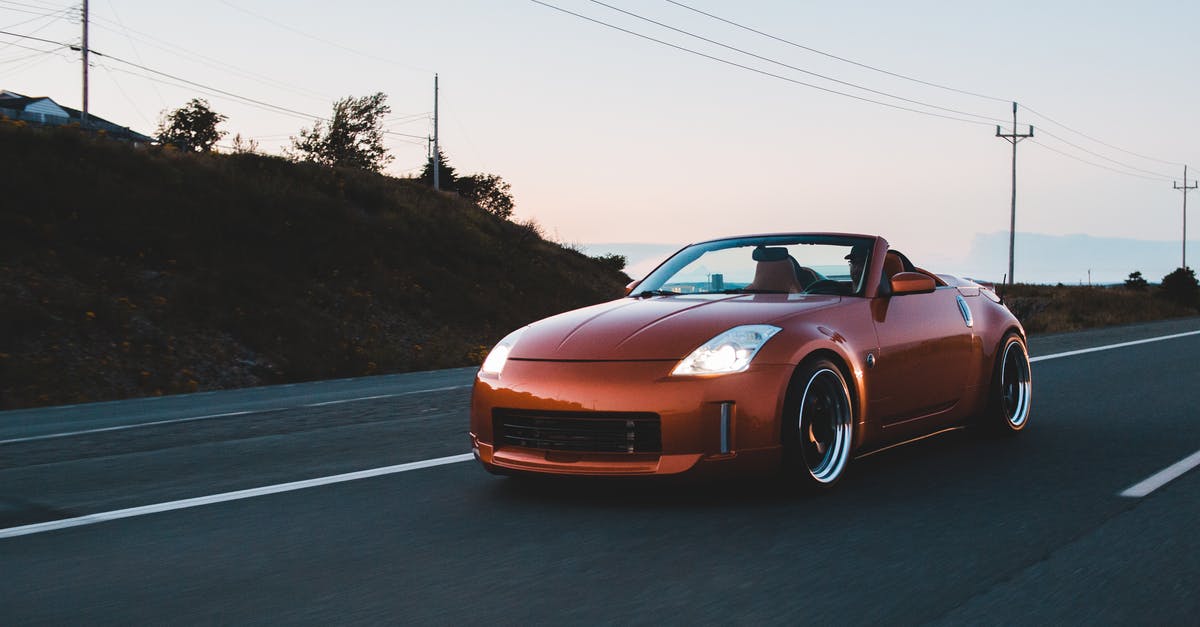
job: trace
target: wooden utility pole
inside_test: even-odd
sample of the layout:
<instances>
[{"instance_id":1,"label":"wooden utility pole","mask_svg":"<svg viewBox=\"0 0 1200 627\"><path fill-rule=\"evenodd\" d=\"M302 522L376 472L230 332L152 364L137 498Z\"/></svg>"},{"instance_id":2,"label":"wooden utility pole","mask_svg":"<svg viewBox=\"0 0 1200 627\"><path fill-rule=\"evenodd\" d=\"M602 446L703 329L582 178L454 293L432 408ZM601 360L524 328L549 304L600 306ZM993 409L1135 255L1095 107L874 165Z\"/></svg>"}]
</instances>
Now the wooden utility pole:
<instances>
[{"instance_id":1,"label":"wooden utility pole","mask_svg":"<svg viewBox=\"0 0 1200 627\"><path fill-rule=\"evenodd\" d=\"M1187 195L1189 191L1197 188L1198 183L1193 182L1190 186L1188 183L1187 164L1184 167L1184 173L1183 186L1177 182L1173 183L1174 189L1183 191L1183 207L1182 230L1182 255L1181 268L1187 268L1186 259L1186 203Z\"/></svg>"},{"instance_id":2,"label":"wooden utility pole","mask_svg":"<svg viewBox=\"0 0 1200 627\"><path fill-rule=\"evenodd\" d=\"M88 99L89 44L88 43L89 19L89 11L88 0L82 0L82 7L81 17L82 25L82 40L81 45L82 67L82 93L81 126L88 127L88 112L89 108Z\"/></svg>"},{"instance_id":3,"label":"wooden utility pole","mask_svg":"<svg viewBox=\"0 0 1200 627\"><path fill-rule=\"evenodd\" d=\"M1033 126L1030 125L1028 134L1021 134L1017 132L1017 113L1018 103L1013 101L1013 126L1012 133L1007 134L1003 133L1001 127L997 124L996 131L996 137L1001 137L1011 142L1013 148L1012 155L1012 193L1010 223L1009 260L1008 264L1007 283L1010 285L1014 283L1014 264L1015 230L1016 180L1017 143L1022 139L1033 137L1034 131Z\"/></svg>"},{"instance_id":4,"label":"wooden utility pole","mask_svg":"<svg viewBox=\"0 0 1200 627\"><path fill-rule=\"evenodd\" d=\"M440 181L439 177L440 165L440 153L438 133L438 102L439 98L438 91L438 75L435 73L435 96L433 126L433 186L435 190L440 190Z\"/></svg>"}]
</instances>

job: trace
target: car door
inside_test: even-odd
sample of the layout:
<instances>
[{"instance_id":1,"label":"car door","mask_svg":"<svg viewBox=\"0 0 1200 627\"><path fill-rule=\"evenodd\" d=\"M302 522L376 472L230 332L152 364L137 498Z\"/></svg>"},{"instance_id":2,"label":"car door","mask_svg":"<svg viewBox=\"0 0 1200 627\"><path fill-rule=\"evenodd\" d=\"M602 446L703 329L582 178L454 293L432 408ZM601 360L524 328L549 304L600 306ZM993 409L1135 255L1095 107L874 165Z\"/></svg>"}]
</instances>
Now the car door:
<instances>
[{"instance_id":1,"label":"car door","mask_svg":"<svg viewBox=\"0 0 1200 627\"><path fill-rule=\"evenodd\" d=\"M903 439L948 424L954 417L953 409L963 398L972 351L973 333L959 304L959 293L954 287L939 287L930 292L885 296L872 299L872 314L876 329L879 347L874 366L869 369L871 410L886 440Z\"/></svg>"}]
</instances>

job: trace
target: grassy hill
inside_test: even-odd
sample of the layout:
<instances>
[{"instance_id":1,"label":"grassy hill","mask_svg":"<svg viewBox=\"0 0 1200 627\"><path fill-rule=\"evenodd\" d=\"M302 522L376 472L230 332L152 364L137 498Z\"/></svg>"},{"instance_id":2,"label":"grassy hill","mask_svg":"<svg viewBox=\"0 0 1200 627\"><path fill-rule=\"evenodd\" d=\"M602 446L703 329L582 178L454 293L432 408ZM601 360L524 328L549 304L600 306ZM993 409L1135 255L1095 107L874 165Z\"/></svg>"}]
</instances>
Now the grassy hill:
<instances>
[{"instance_id":1,"label":"grassy hill","mask_svg":"<svg viewBox=\"0 0 1200 627\"><path fill-rule=\"evenodd\" d=\"M452 194L437 193L415 182L357 171L334 170L255 155L198 155L132 147L65 129L45 130L0 123L0 402L0 409L476 364L493 342L510 330L547 315L619 296L627 278L609 265L543 239L535 228L495 218Z\"/></svg>"}]
</instances>

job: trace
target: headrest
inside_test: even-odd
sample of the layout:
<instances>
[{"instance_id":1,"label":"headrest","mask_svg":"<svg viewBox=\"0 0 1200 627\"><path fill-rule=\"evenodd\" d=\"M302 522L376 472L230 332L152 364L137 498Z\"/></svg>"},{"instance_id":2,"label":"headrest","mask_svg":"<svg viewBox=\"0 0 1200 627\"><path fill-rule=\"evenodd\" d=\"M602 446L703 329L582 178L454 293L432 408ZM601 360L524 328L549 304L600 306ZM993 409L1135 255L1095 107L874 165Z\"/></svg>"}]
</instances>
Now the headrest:
<instances>
[{"instance_id":1,"label":"headrest","mask_svg":"<svg viewBox=\"0 0 1200 627\"><path fill-rule=\"evenodd\" d=\"M761 262L766 261L780 261L788 259L789 255L788 249L784 247L769 247L759 246L753 251L752 260Z\"/></svg>"}]
</instances>

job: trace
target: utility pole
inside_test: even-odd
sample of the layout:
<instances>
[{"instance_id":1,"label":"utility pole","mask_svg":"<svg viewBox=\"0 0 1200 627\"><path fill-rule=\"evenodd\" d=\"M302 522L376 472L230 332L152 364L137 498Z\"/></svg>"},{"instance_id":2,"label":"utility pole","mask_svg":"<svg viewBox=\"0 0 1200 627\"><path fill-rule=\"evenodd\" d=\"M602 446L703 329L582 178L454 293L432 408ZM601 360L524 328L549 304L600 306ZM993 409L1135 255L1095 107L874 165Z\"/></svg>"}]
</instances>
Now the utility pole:
<instances>
[{"instance_id":1,"label":"utility pole","mask_svg":"<svg viewBox=\"0 0 1200 627\"><path fill-rule=\"evenodd\" d=\"M1013 101L1013 132L1009 134L1003 134L999 124L996 129L996 137L1001 137L1011 142L1013 148L1012 155L1012 194L1010 224L1009 260L1007 278L1007 283L1012 286L1014 279L1015 218L1016 194L1016 175L1017 143L1022 139L1033 137L1034 131L1033 126L1030 125L1028 134L1021 134L1017 132L1017 113L1018 103Z\"/></svg>"},{"instance_id":2,"label":"utility pole","mask_svg":"<svg viewBox=\"0 0 1200 627\"><path fill-rule=\"evenodd\" d=\"M435 95L433 125L434 126L433 139L433 186L435 190L440 190L440 179L439 175L440 165L440 153L438 133L438 76L435 72Z\"/></svg>"},{"instance_id":3,"label":"utility pole","mask_svg":"<svg viewBox=\"0 0 1200 627\"><path fill-rule=\"evenodd\" d=\"M1187 194L1189 191L1197 188L1198 184L1195 182L1188 186L1187 164L1184 167L1184 178L1182 187L1178 182L1173 183L1174 189L1181 190L1183 194L1182 251L1182 268L1187 268L1186 259L1186 204Z\"/></svg>"},{"instance_id":4,"label":"utility pole","mask_svg":"<svg viewBox=\"0 0 1200 627\"><path fill-rule=\"evenodd\" d=\"M88 0L82 0L82 10L81 14L82 28L81 57L82 55L82 95L81 124L85 129L88 125L88 77L89 63L88 59L89 53L88 37L89 25L89 13Z\"/></svg>"}]
</instances>

